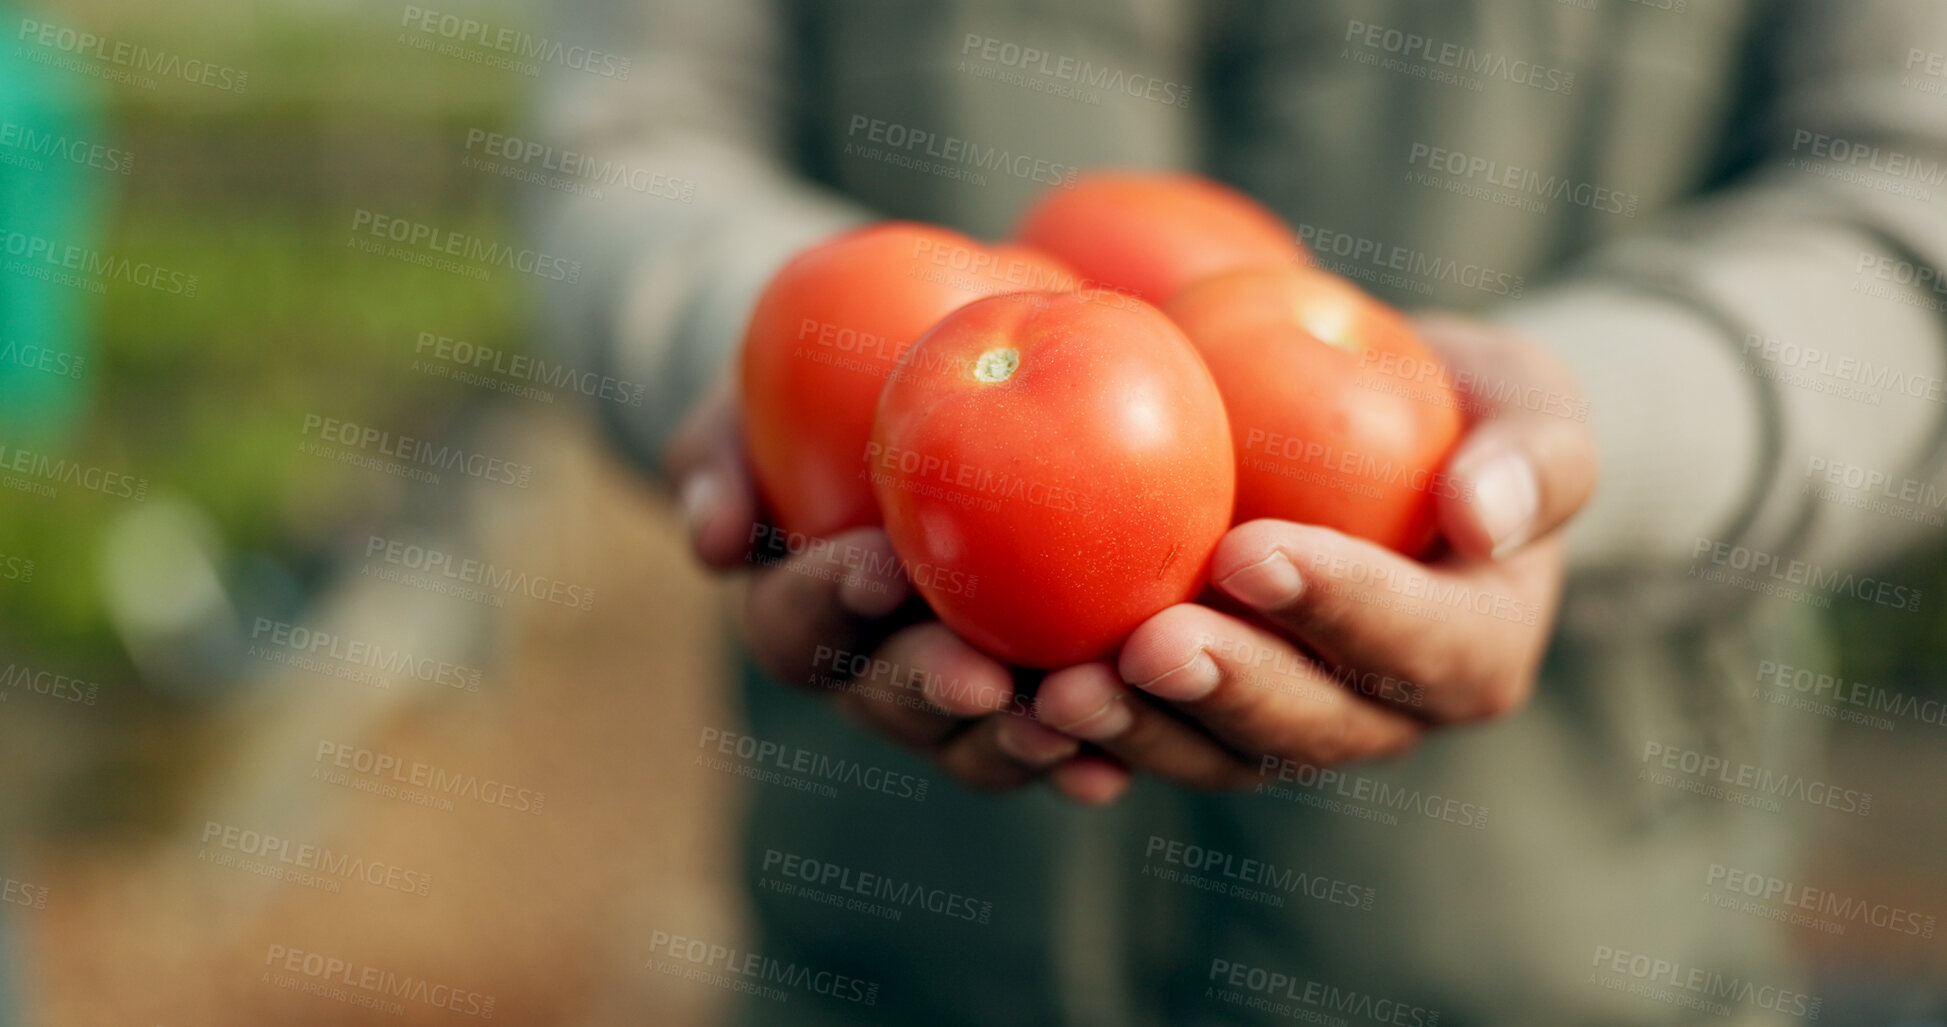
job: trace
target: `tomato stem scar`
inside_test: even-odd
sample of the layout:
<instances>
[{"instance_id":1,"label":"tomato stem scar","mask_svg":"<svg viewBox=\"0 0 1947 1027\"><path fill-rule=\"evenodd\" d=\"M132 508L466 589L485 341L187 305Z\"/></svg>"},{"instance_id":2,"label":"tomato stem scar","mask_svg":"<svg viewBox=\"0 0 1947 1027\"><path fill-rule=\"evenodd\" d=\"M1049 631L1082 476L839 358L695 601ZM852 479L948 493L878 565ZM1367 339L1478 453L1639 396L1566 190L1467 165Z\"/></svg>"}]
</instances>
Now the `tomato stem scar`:
<instances>
[{"instance_id":1,"label":"tomato stem scar","mask_svg":"<svg viewBox=\"0 0 1947 1027\"><path fill-rule=\"evenodd\" d=\"M989 350L981 354L975 363L974 374L976 380L984 382L1002 382L1008 380L1019 366L1020 358L1017 349L1003 347Z\"/></svg>"}]
</instances>

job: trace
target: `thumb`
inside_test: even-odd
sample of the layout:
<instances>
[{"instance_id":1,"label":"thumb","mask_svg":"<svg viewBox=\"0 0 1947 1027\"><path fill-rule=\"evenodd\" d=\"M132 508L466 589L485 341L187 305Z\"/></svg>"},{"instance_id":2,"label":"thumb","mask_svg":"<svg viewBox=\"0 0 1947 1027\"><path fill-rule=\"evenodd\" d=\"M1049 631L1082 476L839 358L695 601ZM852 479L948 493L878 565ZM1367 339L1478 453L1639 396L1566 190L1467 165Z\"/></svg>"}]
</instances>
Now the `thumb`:
<instances>
[{"instance_id":1,"label":"thumb","mask_svg":"<svg viewBox=\"0 0 1947 1027\"><path fill-rule=\"evenodd\" d=\"M1562 527L1587 503L1597 479L1597 457L1588 425L1560 411L1581 409L1579 392L1565 366L1542 347L1496 327L1475 323L1460 327L1445 318L1425 325L1428 336L1449 360L1450 366L1481 386L1479 395L1464 398L1476 417L1447 463L1447 476L1458 485L1440 498L1439 519L1442 534L1458 554L1479 559L1501 559ZM1557 402L1537 403L1523 401L1537 395L1556 397Z\"/></svg>"},{"instance_id":2,"label":"thumb","mask_svg":"<svg viewBox=\"0 0 1947 1027\"><path fill-rule=\"evenodd\" d=\"M679 500L686 521L691 548L701 562L715 569L729 569L743 563L751 548L760 507L743 449L740 410L734 390L726 379L714 386L686 417L665 453L670 484Z\"/></svg>"}]
</instances>

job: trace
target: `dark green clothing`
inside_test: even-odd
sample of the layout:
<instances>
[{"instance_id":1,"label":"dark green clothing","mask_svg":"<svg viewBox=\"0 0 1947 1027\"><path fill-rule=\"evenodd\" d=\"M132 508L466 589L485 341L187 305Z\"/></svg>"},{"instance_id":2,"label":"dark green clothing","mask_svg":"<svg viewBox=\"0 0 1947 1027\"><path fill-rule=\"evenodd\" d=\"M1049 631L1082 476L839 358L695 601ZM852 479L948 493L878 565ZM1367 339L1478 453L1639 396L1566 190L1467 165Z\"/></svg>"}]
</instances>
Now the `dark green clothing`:
<instances>
[{"instance_id":1,"label":"dark green clothing","mask_svg":"<svg viewBox=\"0 0 1947 1027\"><path fill-rule=\"evenodd\" d=\"M1410 759L1342 768L1340 781L1267 779L1263 794L1201 797L1146 779L1110 811L1082 811L1038 788L997 798L965 791L929 764L836 714L827 703L748 670L744 690L753 737L930 780L924 803L836 783L835 799L772 783L753 784L744 855L762 935L751 946L770 958L881 984L874 1007L786 988L789 1000L747 999L741 1022L752 1024L1038 1024L1205 1025L1289 1022L1228 1003L1218 993L1253 994L1210 979L1215 960L1295 977L1289 1007L1364 1022L1463 1024L1693 1023L1679 1008L1590 983L1599 948L1645 954L1790 992L1804 991L1769 922L1702 903L1711 866L1724 865L1792 877L1792 836L1808 819L1842 829L1845 814L1787 801L1775 815L1639 781L1647 741L1805 773L1807 718L1756 703L1732 685L1752 677L1755 649L1699 631L1682 638L1618 631L1599 644L1558 648L1533 702L1505 721L1431 737ZM818 891L902 910L897 921L773 889L812 883L780 871L782 853L832 864L853 876ZM1205 877L1253 894L1218 894L1152 875L1182 866L1151 853L1157 839L1204 847ZM993 903L990 923L977 924L896 901L908 886ZM1818 658L1801 626L1728 624L1755 638L1802 640L1765 658L1816 667ZM1696 1023L1767 1024L1783 1020L1746 1001L1730 1017L1694 1013ZM1651 681L1717 682L1688 694L1641 687ZM894 883L876 893L857 877L878 873Z\"/></svg>"}]
</instances>

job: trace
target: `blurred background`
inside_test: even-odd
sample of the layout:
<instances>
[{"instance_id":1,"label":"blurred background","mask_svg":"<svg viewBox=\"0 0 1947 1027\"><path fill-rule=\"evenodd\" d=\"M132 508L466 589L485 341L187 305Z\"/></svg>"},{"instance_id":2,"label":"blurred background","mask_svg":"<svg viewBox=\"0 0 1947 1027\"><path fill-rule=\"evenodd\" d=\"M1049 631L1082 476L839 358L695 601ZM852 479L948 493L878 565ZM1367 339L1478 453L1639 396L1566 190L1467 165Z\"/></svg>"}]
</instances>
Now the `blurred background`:
<instances>
[{"instance_id":1,"label":"blurred background","mask_svg":"<svg viewBox=\"0 0 1947 1027\"><path fill-rule=\"evenodd\" d=\"M532 78L401 44L401 4L321 2L147 4L116 0L1 8L4 124L29 126L0 139L8 259L32 237L91 250L97 274L46 282L11 261L0 285L7 320L0 374L0 568L0 864L21 1024L437 1023L474 1017L420 1001L377 1011L285 989L265 977L271 947L336 956L492 999L495 1020L518 1023L708 1023L724 992L643 974L650 924L678 923L734 939L736 918L724 868L736 801L723 776L689 768L698 723L725 724L719 603L685 557L668 510L586 432L577 394L505 372L527 347L525 287L502 268L485 282L349 246L360 209L517 246L518 186L466 164L469 134L514 128ZM448 470L425 482L311 452L327 417L532 468L525 489ZM315 780L321 740L353 753L352 778L370 752L546 797L539 814L467 797L431 807ZM490 564L514 576L504 588L455 596L373 577L408 558L365 555L373 537ZM120 66L60 34L44 46L31 22L87 33L189 72L104 79ZM453 345L502 353L465 381ZM337 862L300 880L306 844ZM564 582L579 605L550 602L537 582ZM517 27L527 12L513 5L476 10ZM142 266L180 273L157 288Z\"/></svg>"},{"instance_id":2,"label":"blurred background","mask_svg":"<svg viewBox=\"0 0 1947 1027\"><path fill-rule=\"evenodd\" d=\"M400 29L402 4L346 0L234 3L66 0L57 8L0 4L0 447L0 908L21 1024L455 1023L478 1013L419 1002L374 1009L299 990L273 970L291 950L419 976L491 1002L494 1019L518 1023L713 1023L726 992L644 971L649 934L668 922L735 939L741 915L727 871L739 797L733 778L690 765L698 725L730 725L722 593L689 565L666 502L599 445L574 394L508 370L528 351L529 278L499 270L484 281L354 246L360 211L395 216L518 247L525 189L481 163L480 134L518 131L533 79L517 70L418 49ZM1832 730L1832 778L1883 783L1886 811L1818 839L1817 877L1835 890L1901 896L1911 909L1947 909L1947 800L1912 767L1940 767L1941 736L1840 724ZM1941 941L1903 946L1892 933L1789 931L1818 972L1826 1022L1886 1022L1879 996L1947 979ZM1917 618L1881 618L1840 606L1846 676L1925 696L1947 696L1947 603ZM462 449L532 470L525 486L447 471L430 480L329 436L332 421ZM518 798L495 802L490 786L441 804L406 794L436 773L508 785ZM574 593L493 586L439 571L469 559ZM520 27L534 12L515 2L467 6L473 15ZM337 857L302 874L304 845ZM455 353L496 352L470 375ZM1947 588L1939 563L1909 576Z\"/></svg>"}]
</instances>

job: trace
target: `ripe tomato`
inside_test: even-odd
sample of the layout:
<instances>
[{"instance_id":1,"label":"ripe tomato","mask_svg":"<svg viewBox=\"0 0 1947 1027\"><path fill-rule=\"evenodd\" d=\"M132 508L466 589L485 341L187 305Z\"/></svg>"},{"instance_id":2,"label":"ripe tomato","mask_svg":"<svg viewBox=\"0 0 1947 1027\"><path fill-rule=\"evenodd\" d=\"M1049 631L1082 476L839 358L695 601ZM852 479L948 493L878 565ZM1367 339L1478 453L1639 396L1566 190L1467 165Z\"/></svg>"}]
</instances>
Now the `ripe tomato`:
<instances>
[{"instance_id":1,"label":"ripe tomato","mask_svg":"<svg viewBox=\"0 0 1947 1027\"><path fill-rule=\"evenodd\" d=\"M1136 301L1096 304L1081 294L1015 293L971 303L940 323L906 353L880 400L867 462L889 536L922 595L945 623L963 637L1008 663L1049 669L1105 656L1146 617L1198 594L1210 553L1230 522L1235 477L1230 438L1217 388L1189 342L1158 310Z\"/></svg>"},{"instance_id":2,"label":"ripe tomato","mask_svg":"<svg viewBox=\"0 0 1947 1027\"><path fill-rule=\"evenodd\" d=\"M1377 542L1406 555L1421 555L1434 540L1437 497L1458 487L1440 471L1462 431L1461 411L1437 359L1418 338L1408 320L1339 277L1315 270L1289 269L1234 273L1195 284L1178 295L1166 309L1197 346L1222 393L1237 450L1237 522L1266 517L1322 525Z\"/></svg>"},{"instance_id":3,"label":"ripe tomato","mask_svg":"<svg viewBox=\"0 0 1947 1027\"><path fill-rule=\"evenodd\" d=\"M1162 304L1185 285L1226 271L1305 264L1304 250L1289 227L1247 195L1196 175L1169 172L1099 171L1082 176L1071 188L1050 190L1027 213L1016 234L1024 242L1063 261L1087 281L1132 293L1154 304Z\"/></svg>"},{"instance_id":4,"label":"ripe tomato","mask_svg":"<svg viewBox=\"0 0 1947 1027\"><path fill-rule=\"evenodd\" d=\"M741 368L742 405L747 453L773 521L784 530L821 536L880 522L862 462L879 391L903 350L941 318L969 301L998 292L1063 286L1073 278L1061 265L1021 245L990 247L946 228L890 221L847 233L800 253L778 272L758 298L743 344Z\"/></svg>"}]
</instances>

